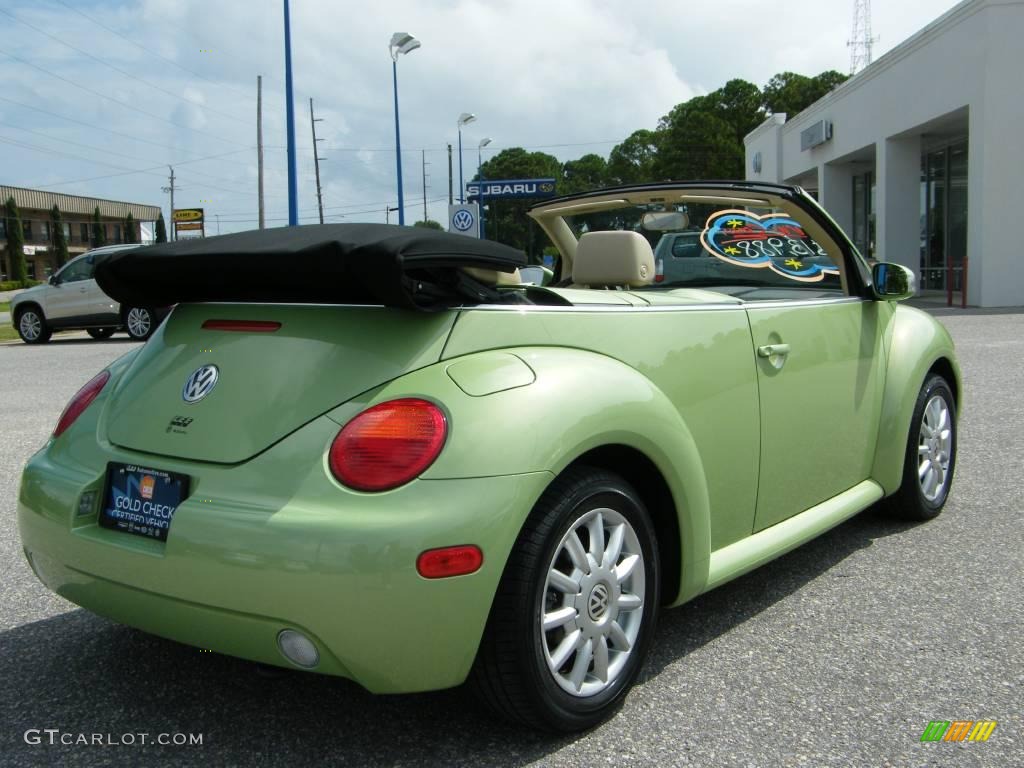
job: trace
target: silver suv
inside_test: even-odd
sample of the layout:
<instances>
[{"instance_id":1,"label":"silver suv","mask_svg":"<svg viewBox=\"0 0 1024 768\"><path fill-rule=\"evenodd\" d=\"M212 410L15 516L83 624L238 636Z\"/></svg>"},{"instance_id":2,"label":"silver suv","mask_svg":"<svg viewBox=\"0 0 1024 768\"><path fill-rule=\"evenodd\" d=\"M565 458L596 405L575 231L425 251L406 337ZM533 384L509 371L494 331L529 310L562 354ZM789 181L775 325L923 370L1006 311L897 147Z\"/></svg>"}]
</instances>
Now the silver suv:
<instances>
[{"instance_id":1,"label":"silver suv","mask_svg":"<svg viewBox=\"0 0 1024 768\"><path fill-rule=\"evenodd\" d=\"M89 251L71 260L48 280L47 284L33 287L16 294L11 301L11 318L22 339L29 344L46 343L54 330L84 329L95 339L107 339L119 330L125 330L132 339L144 340L149 337L170 309L166 308L122 306L102 292L93 277L96 257L101 254L141 247L135 244L106 246Z\"/></svg>"}]
</instances>

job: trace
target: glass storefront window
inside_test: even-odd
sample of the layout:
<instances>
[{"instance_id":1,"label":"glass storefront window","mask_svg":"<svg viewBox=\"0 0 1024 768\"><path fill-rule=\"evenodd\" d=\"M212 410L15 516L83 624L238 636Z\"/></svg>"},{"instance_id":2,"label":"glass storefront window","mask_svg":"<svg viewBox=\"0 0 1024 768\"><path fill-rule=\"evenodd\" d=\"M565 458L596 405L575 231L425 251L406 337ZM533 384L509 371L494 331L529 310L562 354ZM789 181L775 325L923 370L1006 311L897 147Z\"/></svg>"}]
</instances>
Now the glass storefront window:
<instances>
[{"instance_id":1,"label":"glass storefront window","mask_svg":"<svg viewBox=\"0 0 1024 768\"><path fill-rule=\"evenodd\" d=\"M967 142L963 141L925 154L922 159L922 194L921 289L942 290L947 289L947 278L952 274L952 290L960 290L962 283L962 267L967 248L967 220L968 212L967 189Z\"/></svg>"},{"instance_id":2,"label":"glass storefront window","mask_svg":"<svg viewBox=\"0 0 1024 768\"><path fill-rule=\"evenodd\" d=\"M857 248L864 257L869 259L874 258L875 250L875 185L873 172L867 172L853 177L853 240Z\"/></svg>"}]
</instances>

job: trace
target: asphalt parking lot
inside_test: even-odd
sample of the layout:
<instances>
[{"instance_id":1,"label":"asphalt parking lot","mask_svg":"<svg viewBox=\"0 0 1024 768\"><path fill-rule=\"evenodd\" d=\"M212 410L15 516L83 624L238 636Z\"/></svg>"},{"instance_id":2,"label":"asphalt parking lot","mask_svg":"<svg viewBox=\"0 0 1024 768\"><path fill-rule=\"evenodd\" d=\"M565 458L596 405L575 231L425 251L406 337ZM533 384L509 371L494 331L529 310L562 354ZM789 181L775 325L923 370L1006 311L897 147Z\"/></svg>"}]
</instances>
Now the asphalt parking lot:
<instances>
[{"instance_id":1,"label":"asphalt parking lot","mask_svg":"<svg viewBox=\"0 0 1024 768\"><path fill-rule=\"evenodd\" d=\"M939 519L920 525L894 523L870 510L782 559L662 616L656 643L640 683L613 720L583 736L553 739L493 721L461 690L405 697L373 697L347 681L289 672L266 674L249 663L175 644L95 617L43 589L24 561L16 530L15 502L21 466L47 437L67 399L106 363L134 347L122 335L105 342L63 338L43 347L0 345L0 765L429 765L957 766L1012 766L1024 763L1021 711L1024 698L1024 605L1021 513L1024 490L1024 401L1019 395L1020 362L1024 355L1024 314L947 314L942 318L956 340L965 375L966 407L960 426L960 451L952 499ZM68 734L202 733L202 746L55 746L25 742L28 729L57 729ZM919 742L930 720L998 720L996 729L986 743Z\"/></svg>"}]
</instances>

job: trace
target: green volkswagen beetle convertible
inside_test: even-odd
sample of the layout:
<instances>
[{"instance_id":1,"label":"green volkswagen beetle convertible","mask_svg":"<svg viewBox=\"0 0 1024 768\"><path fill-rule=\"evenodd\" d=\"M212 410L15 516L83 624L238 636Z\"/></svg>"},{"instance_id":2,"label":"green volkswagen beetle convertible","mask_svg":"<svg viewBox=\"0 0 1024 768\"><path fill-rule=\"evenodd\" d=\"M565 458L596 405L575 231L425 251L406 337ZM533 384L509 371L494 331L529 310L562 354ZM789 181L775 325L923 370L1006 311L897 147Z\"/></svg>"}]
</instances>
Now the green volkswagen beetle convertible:
<instances>
[{"instance_id":1,"label":"green volkswagen beetle convertible","mask_svg":"<svg viewBox=\"0 0 1024 768\"><path fill-rule=\"evenodd\" d=\"M560 276L543 278L518 250L454 234L382 225L327 225L244 233L114 253L96 267L100 288L122 304L177 307L149 341L100 371L68 403L50 439L24 468L18 507L20 533L30 566L49 589L98 614L176 641L268 664L350 678L374 693L416 692L468 684L500 713L539 728L581 730L609 716L638 676L660 613L764 564L880 501L892 514L921 521L942 511L953 479L961 379L950 336L928 315L898 303L913 294L913 273L894 263L867 264L828 215L800 188L737 182L692 182L623 187L545 201L529 213L559 252Z\"/></svg>"}]
</instances>

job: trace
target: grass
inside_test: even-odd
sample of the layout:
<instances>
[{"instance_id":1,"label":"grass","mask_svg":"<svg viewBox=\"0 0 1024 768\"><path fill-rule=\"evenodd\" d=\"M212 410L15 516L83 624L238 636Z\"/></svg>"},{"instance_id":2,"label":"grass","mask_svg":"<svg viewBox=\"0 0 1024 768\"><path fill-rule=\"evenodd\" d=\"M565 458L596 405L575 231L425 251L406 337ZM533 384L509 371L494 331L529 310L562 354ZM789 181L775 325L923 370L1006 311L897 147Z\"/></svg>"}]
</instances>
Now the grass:
<instances>
[{"instance_id":1,"label":"grass","mask_svg":"<svg viewBox=\"0 0 1024 768\"><path fill-rule=\"evenodd\" d=\"M10 302L0 302L0 312L9 312L10 310Z\"/></svg>"},{"instance_id":2,"label":"grass","mask_svg":"<svg viewBox=\"0 0 1024 768\"><path fill-rule=\"evenodd\" d=\"M0 342L14 340L20 338L16 329L9 324L0 324Z\"/></svg>"}]
</instances>

